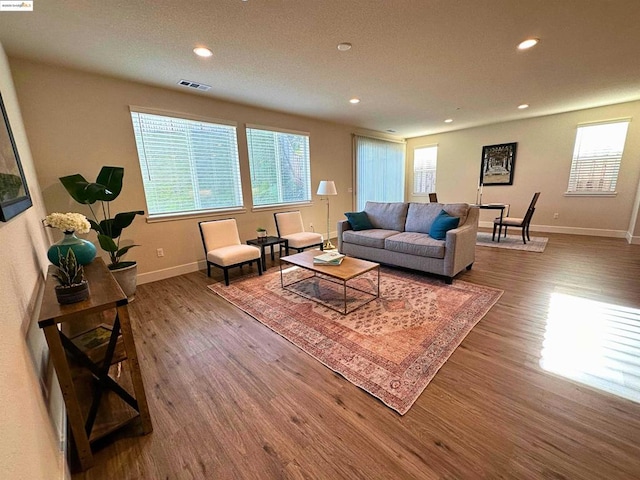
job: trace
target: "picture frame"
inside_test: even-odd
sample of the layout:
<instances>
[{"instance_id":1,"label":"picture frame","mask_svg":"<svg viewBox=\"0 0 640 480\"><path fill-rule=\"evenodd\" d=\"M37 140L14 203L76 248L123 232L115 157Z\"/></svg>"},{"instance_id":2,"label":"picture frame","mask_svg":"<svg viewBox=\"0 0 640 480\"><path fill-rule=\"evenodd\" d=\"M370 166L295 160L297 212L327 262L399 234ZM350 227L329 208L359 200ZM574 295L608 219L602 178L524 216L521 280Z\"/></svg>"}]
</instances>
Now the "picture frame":
<instances>
[{"instance_id":1,"label":"picture frame","mask_svg":"<svg viewBox=\"0 0 640 480\"><path fill-rule=\"evenodd\" d=\"M480 176L480 185L513 185L515 163L517 146L517 142L508 143L493 145L483 146L482 153Z\"/></svg>"},{"instance_id":2,"label":"picture frame","mask_svg":"<svg viewBox=\"0 0 640 480\"><path fill-rule=\"evenodd\" d=\"M32 202L9 121L1 93L0 94L0 108L2 112L2 120L3 124L0 128L0 220L6 222L13 218L32 206Z\"/></svg>"}]
</instances>

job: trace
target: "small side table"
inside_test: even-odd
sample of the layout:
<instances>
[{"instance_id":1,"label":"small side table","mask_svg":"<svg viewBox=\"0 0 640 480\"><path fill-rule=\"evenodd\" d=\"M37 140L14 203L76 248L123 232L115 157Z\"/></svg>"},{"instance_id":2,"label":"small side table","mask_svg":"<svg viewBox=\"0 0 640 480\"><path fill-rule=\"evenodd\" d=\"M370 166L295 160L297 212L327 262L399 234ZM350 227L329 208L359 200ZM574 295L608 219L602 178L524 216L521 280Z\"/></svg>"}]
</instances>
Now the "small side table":
<instances>
[{"instance_id":1,"label":"small side table","mask_svg":"<svg viewBox=\"0 0 640 480\"><path fill-rule=\"evenodd\" d=\"M247 244L259 247L261 250L261 255L262 265L263 271L266 271L266 260L265 249L268 245L270 248L271 260L274 261L275 260L274 251L274 245L281 245L280 249L284 246L286 255L289 255L288 239L283 238L274 236L266 236L268 237L252 239L246 241Z\"/></svg>"}]
</instances>

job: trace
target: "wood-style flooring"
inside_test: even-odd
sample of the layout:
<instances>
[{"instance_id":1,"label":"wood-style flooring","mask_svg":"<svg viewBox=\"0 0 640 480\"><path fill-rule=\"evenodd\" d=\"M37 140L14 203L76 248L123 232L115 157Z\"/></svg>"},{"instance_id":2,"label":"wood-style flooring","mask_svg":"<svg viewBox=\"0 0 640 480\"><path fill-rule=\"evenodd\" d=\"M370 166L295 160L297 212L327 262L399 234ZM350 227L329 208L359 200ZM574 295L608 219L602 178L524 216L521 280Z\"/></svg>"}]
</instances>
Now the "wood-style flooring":
<instances>
[{"instance_id":1,"label":"wood-style flooring","mask_svg":"<svg viewBox=\"0 0 640 480\"><path fill-rule=\"evenodd\" d=\"M405 416L401 416L207 289L206 285L223 279L220 270L213 268L214 279L199 272L139 286L130 309L154 430L149 436L122 433L95 453L96 467L73 477L79 479L511 479L640 479L640 404L565 377L579 378L584 366L585 376L606 387L608 378L640 397L640 247L622 239L546 234L550 239L544 254L478 247L474 267L456 278L505 290L504 295L463 341ZM615 326L597 329L587 315L595 304L611 307ZM231 271L231 282L241 277L237 269ZM575 306L585 300L587 308ZM596 340L606 339L604 348Z\"/></svg>"}]
</instances>

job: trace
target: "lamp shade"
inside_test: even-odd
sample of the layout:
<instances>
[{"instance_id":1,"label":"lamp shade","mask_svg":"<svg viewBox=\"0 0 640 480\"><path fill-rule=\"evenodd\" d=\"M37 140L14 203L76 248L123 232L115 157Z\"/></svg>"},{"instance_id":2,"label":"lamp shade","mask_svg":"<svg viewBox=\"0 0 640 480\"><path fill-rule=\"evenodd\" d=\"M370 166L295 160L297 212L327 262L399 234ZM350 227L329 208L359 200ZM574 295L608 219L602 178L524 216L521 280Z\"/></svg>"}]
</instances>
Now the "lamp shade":
<instances>
[{"instance_id":1,"label":"lamp shade","mask_svg":"<svg viewBox=\"0 0 640 480\"><path fill-rule=\"evenodd\" d=\"M321 180L323 181L320 181L319 186L317 192L318 195L324 195L322 196L331 195L337 195L337 192L334 181L325 180Z\"/></svg>"}]
</instances>

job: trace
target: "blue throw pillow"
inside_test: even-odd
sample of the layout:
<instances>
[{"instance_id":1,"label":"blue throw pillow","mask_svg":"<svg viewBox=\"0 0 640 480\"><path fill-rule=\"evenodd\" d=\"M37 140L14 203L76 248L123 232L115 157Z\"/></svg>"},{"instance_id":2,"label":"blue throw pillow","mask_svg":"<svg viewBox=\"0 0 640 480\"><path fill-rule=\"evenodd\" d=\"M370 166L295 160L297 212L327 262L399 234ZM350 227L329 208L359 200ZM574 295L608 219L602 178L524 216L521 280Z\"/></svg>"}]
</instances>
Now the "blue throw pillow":
<instances>
[{"instance_id":1,"label":"blue throw pillow","mask_svg":"<svg viewBox=\"0 0 640 480\"><path fill-rule=\"evenodd\" d=\"M362 211L363 212L349 212L345 213L345 217L346 216L354 231L365 230L374 228L370 221L366 212Z\"/></svg>"},{"instance_id":2,"label":"blue throw pillow","mask_svg":"<svg viewBox=\"0 0 640 480\"><path fill-rule=\"evenodd\" d=\"M430 228L429 232L429 236L435 239L440 240L445 240L447 231L458 227L460 219L461 218L450 216L445 210L441 210L440 212L433 222Z\"/></svg>"}]
</instances>

